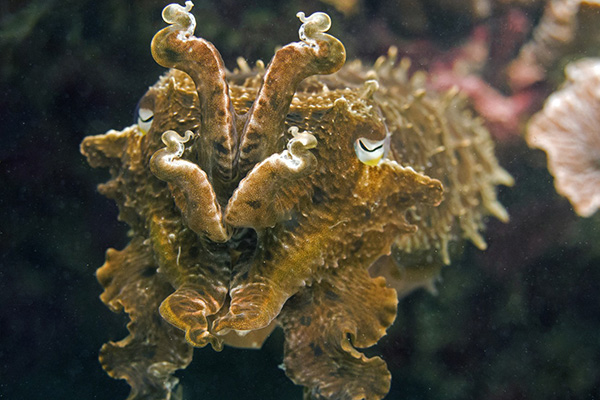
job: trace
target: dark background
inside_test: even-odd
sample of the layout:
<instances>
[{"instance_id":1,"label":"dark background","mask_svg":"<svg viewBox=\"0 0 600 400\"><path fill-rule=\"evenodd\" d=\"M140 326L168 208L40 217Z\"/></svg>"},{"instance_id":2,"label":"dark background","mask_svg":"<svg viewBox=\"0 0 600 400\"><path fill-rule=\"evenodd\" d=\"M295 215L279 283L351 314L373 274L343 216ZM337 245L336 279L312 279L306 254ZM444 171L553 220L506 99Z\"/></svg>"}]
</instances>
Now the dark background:
<instances>
[{"instance_id":1,"label":"dark background","mask_svg":"<svg viewBox=\"0 0 600 400\"><path fill-rule=\"evenodd\" d=\"M164 70L152 60L148 46L152 37L164 24L159 15L166 2L150 1L3 1L0 9L0 399L125 399L129 386L106 376L96 358L103 342L126 337L126 316L112 314L98 299L101 289L94 276L108 247L122 249L127 242L127 227L117 221L117 206L97 193L96 185L109 179L107 171L90 169L77 148L84 136L130 126L137 101ZM501 162L516 178L515 188L501 188L500 197L512 216L509 225L490 220L486 234L490 249L483 253L466 244L464 255L443 271L437 297L421 290L401 301L396 324L369 354L382 354L394 376L389 399L596 399L600 393L600 218L578 219L567 201L554 193L552 178L546 170L544 153L529 150L522 139L497 144ZM390 45L417 38L443 46L458 44L476 23L469 14L448 14L435 8L427 9L431 25L426 32L413 32L389 11L389 2L369 2L358 15L344 16L331 7L315 1L265 1L242 8L233 0L198 1L193 11L198 21L196 34L212 41L220 50L228 67L234 68L236 56L269 61L275 47L297 39L296 11L327 11L333 19L332 32L345 43L350 59L359 57L370 63ZM301 399L301 388L293 385L278 366L282 361L282 334L276 331L261 351L226 349L221 353L199 348L190 367L181 373L185 399Z\"/></svg>"}]
</instances>

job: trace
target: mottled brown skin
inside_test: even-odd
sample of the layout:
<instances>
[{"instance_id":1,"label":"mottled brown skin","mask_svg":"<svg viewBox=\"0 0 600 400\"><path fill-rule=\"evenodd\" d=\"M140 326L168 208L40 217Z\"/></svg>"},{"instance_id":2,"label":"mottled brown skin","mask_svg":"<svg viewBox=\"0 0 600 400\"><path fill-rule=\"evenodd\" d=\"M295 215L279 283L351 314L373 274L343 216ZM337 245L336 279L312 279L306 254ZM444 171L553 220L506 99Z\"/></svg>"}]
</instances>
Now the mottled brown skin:
<instances>
[{"instance_id":1,"label":"mottled brown skin","mask_svg":"<svg viewBox=\"0 0 600 400\"><path fill-rule=\"evenodd\" d=\"M401 140L395 137L393 118L409 109L394 109L393 89L378 90L377 71L385 72L380 65L370 72L354 66L327 79L308 76L332 73L342 67L346 56L341 42L326 33L330 19L323 14L302 18L301 41L280 49L267 67L228 73L214 45L193 35L195 21L187 8L170 5L162 14L171 25L155 35L151 50L158 63L171 69L146 94L139 103L154 116L147 132L139 125L86 138L80 147L93 167L109 167L113 178L99 189L119 203L120 217L132 227L132 243L123 251L108 250L106 265L98 270L98 278L105 290L101 298L115 312L123 306L132 319L129 338L103 347L101 361L112 377L127 379L132 386L132 398L165 398L174 385L173 370L185 367L191 358L191 346L212 345L217 351L225 344L258 348L277 323L285 330L285 372L295 382L305 386L309 399L382 399L389 390L391 376L381 358L367 358L356 349L374 345L396 318L397 295L383 277L371 277L367 271L376 261L398 247L401 239L415 234L422 215L442 201L442 184L400 156ZM368 165L359 160L354 146L358 139L384 140L393 142L386 158ZM453 224L463 210L445 216L444 223ZM384 74L390 85L406 84ZM494 191L494 181L481 189ZM450 162L438 169L457 167ZM405 218L410 208L413 221ZM425 236L438 240L438 233ZM428 155L433 148L421 148ZM143 351L144 345L157 351ZM128 367L128 358L137 360Z\"/></svg>"},{"instance_id":2,"label":"mottled brown skin","mask_svg":"<svg viewBox=\"0 0 600 400\"><path fill-rule=\"evenodd\" d=\"M295 202L291 215L271 228L259 230L259 249L247 273L234 278L230 289L231 303L229 313L216 321L215 329L253 330L266 325L276 316L287 299L305 285L309 285L338 264L339 260L350 255L361 260L365 269L381 255L389 252L392 238L402 233L415 231L404 221L404 210L415 202L438 203L441 198L441 185L436 181L402 168L393 161L385 161L377 167L370 167L357 160L352 144L361 136L379 139L385 138L385 129L379 116L373 112L367 112L367 102L355 111L350 110L348 101L339 99L339 93L334 93L329 97L324 97L320 105L322 109L319 124L313 131L319 145L313 150L319 163L315 171L290 193L286 193L289 182L281 182L281 194L277 201L283 204ZM262 207L271 199L258 193L256 199L260 204L255 210L259 215L267 211ZM277 178L256 167L246 179L251 179L255 173L264 173L262 180L266 182ZM361 102L348 92L347 97L360 106ZM310 106L310 97L303 102L303 107Z\"/></svg>"},{"instance_id":3,"label":"mottled brown skin","mask_svg":"<svg viewBox=\"0 0 600 400\"><path fill-rule=\"evenodd\" d=\"M109 168L114 179L99 187L101 193L116 200L120 209L120 218L132 227L132 241L122 252L112 249L107 250L106 262L97 272L97 279L106 288L100 299L114 312L126 311L132 321L127 325L131 335L120 341L107 343L101 348L100 361L111 377L127 380L131 387L130 398L166 398L178 380L171 375L175 370L186 367L192 359L192 349L179 331L161 319L157 308L173 289L165 274L158 273L159 266L152 248L146 239L147 234L144 226L148 216L172 206L169 190L153 178L147 167L148 159L142 155L148 150L146 137L138 134L138 128L127 128L121 132L111 131L104 135L87 137L80 148L92 166Z\"/></svg>"}]
</instances>

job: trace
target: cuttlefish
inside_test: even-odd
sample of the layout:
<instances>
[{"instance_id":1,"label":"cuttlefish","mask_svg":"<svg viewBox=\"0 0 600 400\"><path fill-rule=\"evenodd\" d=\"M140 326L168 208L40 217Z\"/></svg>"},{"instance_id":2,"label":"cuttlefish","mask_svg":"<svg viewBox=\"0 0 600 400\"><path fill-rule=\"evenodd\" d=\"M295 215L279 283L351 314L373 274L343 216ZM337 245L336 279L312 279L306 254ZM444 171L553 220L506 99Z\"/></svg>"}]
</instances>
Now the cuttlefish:
<instances>
[{"instance_id":1,"label":"cuttlefish","mask_svg":"<svg viewBox=\"0 0 600 400\"><path fill-rule=\"evenodd\" d=\"M129 336L120 342L108 342L101 350L100 361L112 377L126 379L132 387L131 398L168 398L177 381L171 374L191 362L191 349L209 344L216 350L228 345L258 348L276 325L282 327L285 335L284 370L295 383L305 386L306 397L318 399L381 399L389 392L391 376L382 358L365 356L358 349L375 345L395 319L398 295L393 286L398 273L369 274L369 268L378 262L399 270L404 253L441 252L450 234L461 238L460 214L476 233L485 210L505 217L494 196L494 185L507 181L488 146L487 131L461 112L466 108L456 92L439 101L425 93L419 80L408 81L406 64L396 66L393 51L369 69L356 62L342 69L347 55L341 41L326 33L332 22L326 13L298 14L300 41L281 47L267 66L260 62L253 69L241 58L235 71L229 72L214 44L194 36L195 21L190 0L183 6L171 4L162 11L167 26L154 36L151 47L153 58L168 70L139 101L136 124L122 130L86 138L80 147L93 167L109 167L113 178L99 190L119 204L121 218L131 226L131 243L122 251L110 249L97 277L105 290L100 298L114 311L124 310L130 315ZM456 189L457 181L467 178L486 183L463 192ZM432 222L432 211L441 203L448 184L451 205L439 205L441 223ZM480 150L463 165L457 165L457 153L472 147ZM422 247L404 240L420 231ZM429 259L436 272L446 260L438 256Z\"/></svg>"}]
</instances>

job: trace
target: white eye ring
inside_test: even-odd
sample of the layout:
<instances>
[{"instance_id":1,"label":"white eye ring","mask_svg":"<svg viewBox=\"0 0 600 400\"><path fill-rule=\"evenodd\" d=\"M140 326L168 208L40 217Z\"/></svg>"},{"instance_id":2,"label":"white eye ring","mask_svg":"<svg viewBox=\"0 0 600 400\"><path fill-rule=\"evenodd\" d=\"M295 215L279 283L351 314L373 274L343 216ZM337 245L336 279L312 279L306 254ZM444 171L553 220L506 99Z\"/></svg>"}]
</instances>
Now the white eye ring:
<instances>
[{"instance_id":1,"label":"white eye ring","mask_svg":"<svg viewBox=\"0 0 600 400\"><path fill-rule=\"evenodd\" d=\"M354 144L355 153L360 161L365 164L371 166L377 165L383 158L386 152L387 148L387 138L382 140L376 141L365 138L358 138Z\"/></svg>"},{"instance_id":2,"label":"white eye ring","mask_svg":"<svg viewBox=\"0 0 600 400\"><path fill-rule=\"evenodd\" d=\"M153 111L149 109L143 108L139 108L138 113L137 123L141 131L145 134L150 130L154 115Z\"/></svg>"}]
</instances>

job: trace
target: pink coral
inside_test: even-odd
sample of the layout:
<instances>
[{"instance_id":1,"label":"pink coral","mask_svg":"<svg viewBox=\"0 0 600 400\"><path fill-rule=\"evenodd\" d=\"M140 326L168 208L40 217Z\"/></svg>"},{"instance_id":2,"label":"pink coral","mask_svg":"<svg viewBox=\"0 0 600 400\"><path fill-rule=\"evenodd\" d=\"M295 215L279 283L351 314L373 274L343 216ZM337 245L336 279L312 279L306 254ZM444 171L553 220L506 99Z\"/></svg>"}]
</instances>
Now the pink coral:
<instances>
[{"instance_id":1,"label":"pink coral","mask_svg":"<svg viewBox=\"0 0 600 400\"><path fill-rule=\"evenodd\" d=\"M548 157L548 168L555 178L555 186L558 192L568 198L579 215L587 217L595 213L600 205L600 59L585 59L568 65L565 72L567 79L562 89L551 95L545 103L544 109L533 117L528 127L527 140L530 146L539 148L545 151Z\"/></svg>"}]
</instances>

